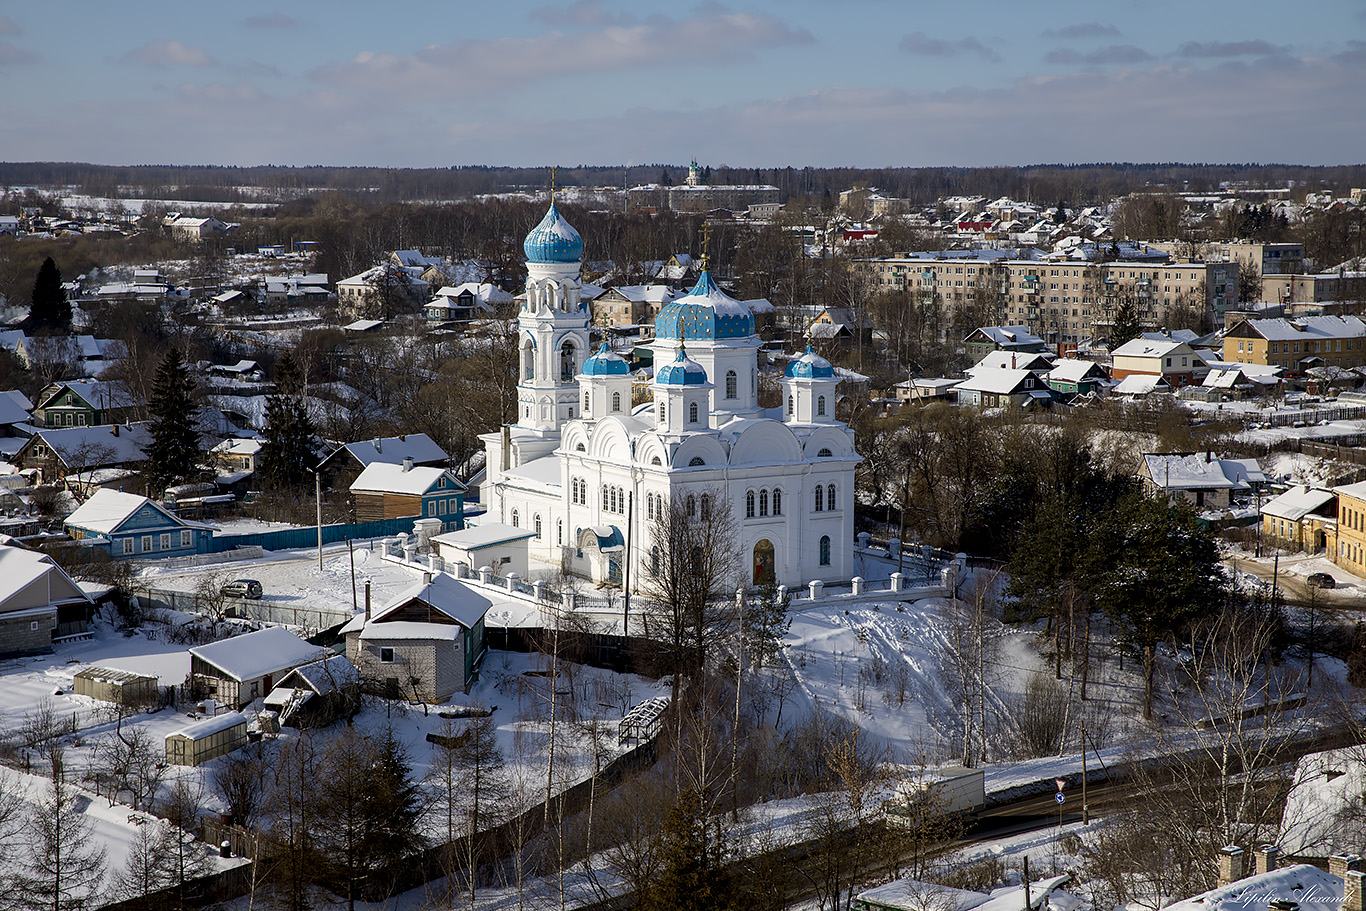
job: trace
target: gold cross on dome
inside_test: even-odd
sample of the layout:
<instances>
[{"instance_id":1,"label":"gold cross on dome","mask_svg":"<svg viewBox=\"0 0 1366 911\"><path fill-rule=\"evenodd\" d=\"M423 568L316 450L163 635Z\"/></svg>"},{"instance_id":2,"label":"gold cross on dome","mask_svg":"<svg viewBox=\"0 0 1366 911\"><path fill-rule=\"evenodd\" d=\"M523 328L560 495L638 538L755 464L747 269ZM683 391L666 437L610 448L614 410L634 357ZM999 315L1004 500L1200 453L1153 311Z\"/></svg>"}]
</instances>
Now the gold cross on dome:
<instances>
[{"instance_id":1,"label":"gold cross on dome","mask_svg":"<svg viewBox=\"0 0 1366 911\"><path fill-rule=\"evenodd\" d=\"M554 201L556 186L556 177L557 167L552 165L551 170L551 188L550 193L552 204Z\"/></svg>"},{"instance_id":2,"label":"gold cross on dome","mask_svg":"<svg viewBox=\"0 0 1366 911\"><path fill-rule=\"evenodd\" d=\"M700 231L702 238L701 267L703 271L707 271L709 264L709 256L708 251L710 243L711 231L711 227L709 222L704 222Z\"/></svg>"}]
</instances>

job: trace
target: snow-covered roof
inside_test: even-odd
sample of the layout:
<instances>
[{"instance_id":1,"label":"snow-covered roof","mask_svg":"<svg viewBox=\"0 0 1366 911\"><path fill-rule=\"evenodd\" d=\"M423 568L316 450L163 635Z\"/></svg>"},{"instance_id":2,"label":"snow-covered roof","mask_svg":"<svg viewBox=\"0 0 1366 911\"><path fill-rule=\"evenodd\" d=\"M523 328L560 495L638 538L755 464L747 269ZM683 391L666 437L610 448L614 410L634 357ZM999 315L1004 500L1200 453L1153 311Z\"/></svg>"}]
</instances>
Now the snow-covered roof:
<instances>
[{"instance_id":1,"label":"snow-covered roof","mask_svg":"<svg viewBox=\"0 0 1366 911\"><path fill-rule=\"evenodd\" d=\"M1165 454L1147 454L1143 456L1149 476L1158 487L1169 490L1227 489L1234 490L1247 490L1254 484L1265 483L1265 477L1254 459L1217 459L1202 453L1192 454Z\"/></svg>"},{"instance_id":2,"label":"snow-covered roof","mask_svg":"<svg viewBox=\"0 0 1366 911\"><path fill-rule=\"evenodd\" d=\"M535 530L498 523L486 523L456 531L446 532L432 537L432 541L470 551L529 538L535 536Z\"/></svg>"},{"instance_id":3,"label":"snow-covered roof","mask_svg":"<svg viewBox=\"0 0 1366 911\"><path fill-rule=\"evenodd\" d=\"M1163 377L1157 375L1141 374L1130 374L1122 379L1112 390L1115 394L1124 395L1146 395L1158 391L1170 391L1170 386Z\"/></svg>"},{"instance_id":4,"label":"snow-covered roof","mask_svg":"<svg viewBox=\"0 0 1366 911\"><path fill-rule=\"evenodd\" d=\"M316 660L328 651L309 643L282 627L269 627L258 631L189 649L190 654L219 669L230 677L239 681L250 680L285 671Z\"/></svg>"},{"instance_id":5,"label":"snow-covered roof","mask_svg":"<svg viewBox=\"0 0 1366 911\"><path fill-rule=\"evenodd\" d=\"M1333 491L1321 488L1312 488L1302 485L1297 485L1266 502L1261 509L1262 514L1293 521L1298 521L1308 514L1317 512L1336 499L1336 495Z\"/></svg>"},{"instance_id":6,"label":"snow-covered roof","mask_svg":"<svg viewBox=\"0 0 1366 911\"><path fill-rule=\"evenodd\" d=\"M415 463L444 462L449 458L446 452L424 432L396 437L391 437L347 443L342 448L351 454L364 467L377 462L401 465L405 458L412 458Z\"/></svg>"},{"instance_id":7,"label":"snow-covered roof","mask_svg":"<svg viewBox=\"0 0 1366 911\"><path fill-rule=\"evenodd\" d=\"M360 671L343 655L332 655L327 658L297 667L281 680L281 685L291 685L296 688L305 683L309 689L321 695L331 692L339 686L360 683Z\"/></svg>"},{"instance_id":8,"label":"snow-covered roof","mask_svg":"<svg viewBox=\"0 0 1366 911\"><path fill-rule=\"evenodd\" d=\"M1012 369L1045 370L1051 369L1054 358L1046 354L1003 350L993 350L966 371L971 375L983 369Z\"/></svg>"},{"instance_id":9,"label":"snow-covered roof","mask_svg":"<svg viewBox=\"0 0 1366 911\"><path fill-rule=\"evenodd\" d=\"M976 371L964 381L953 387L960 391L972 391L993 394L1010 394L1023 390L1024 384L1035 375L1030 371L1023 369L993 368L985 368Z\"/></svg>"},{"instance_id":10,"label":"snow-covered roof","mask_svg":"<svg viewBox=\"0 0 1366 911\"><path fill-rule=\"evenodd\" d=\"M1365 833L1360 812L1362 796L1366 789L1366 758L1360 745L1308 754L1299 758L1276 843L1284 853L1312 857L1326 857L1338 852L1357 853Z\"/></svg>"},{"instance_id":11,"label":"snow-covered roof","mask_svg":"<svg viewBox=\"0 0 1366 911\"><path fill-rule=\"evenodd\" d=\"M979 327L972 334L982 333L989 340L1000 346L1011 347L1031 346L1044 344L1043 340L1031 332L1027 326L1021 325L1012 325L1008 326L997 326Z\"/></svg>"},{"instance_id":12,"label":"snow-covered roof","mask_svg":"<svg viewBox=\"0 0 1366 911\"><path fill-rule=\"evenodd\" d=\"M60 566L47 555L15 546L0 544L0 614L36 606L30 603L34 593L30 592L27 597L21 597L30 586L42 579L47 578L46 598L42 606L62 601L90 599Z\"/></svg>"},{"instance_id":13,"label":"snow-covered roof","mask_svg":"<svg viewBox=\"0 0 1366 911\"><path fill-rule=\"evenodd\" d=\"M1246 324L1260 336L1270 341L1317 339L1356 338L1366 336L1366 322L1356 316L1310 316L1297 318L1247 319Z\"/></svg>"},{"instance_id":14,"label":"snow-covered roof","mask_svg":"<svg viewBox=\"0 0 1366 911\"><path fill-rule=\"evenodd\" d=\"M447 479L449 489L453 492L465 489L447 468L419 466L407 467L386 462L373 462L366 467L350 485L350 491L357 492L386 493L414 496L420 496L436 488L443 477Z\"/></svg>"},{"instance_id":15,"label":"snow-covered roof","mask_svg":"<svg viewBox=\"0 0 1366 911\"><path fill-rule=\"evenodd\" d=\"M413 626L440 626L447 630L453 629L450 624L430 623L411 621L384 621L385 617L397 611L415 599L420 600L464 627L472 629L493 604L492 600L449 573L433 573L430 582L420 582L402 591L372 615L368 622L363 614L356 614L342 629L342 633L360 630L363 636L384 637L391 635L412 639L418 631L406 629ZM372 633L371 628L376 626L383 628Z\"/></svg>"},{"instance_id":16,"label":"snow-covered roof","mask_svg":"<svg viewBox=\"0 0 1366 911\"><path fill-rule=\"evenodd\" d=\"M865 903L907 911L924 911L927 907L940 911L1036 911L1046 907L1055 911L1074 911L1082 905L1081 899L1060 890L1072 878L1069 873L1030 882L1027 890L1024 884L999 888L987 893L951 888L909 879L898 880L861 893L858 898ZM1030 901L1025 903L1026 890Z\"/></svg>"},{"instance_id":17,"label":"snow-covered roof","mask_svg":"<svg viewBox=\"0 0 1366 911\"><path fill-rule=\"evenodd\" d=\"M81 468L122 464L142 461L145 457L145 449L152 442L147 422L123 425L99 425L83 427L43 428L34 433L69 466L75 461L85 462Z\"/></svg>"},{"instance_id":18,"label":"snow-covered roof","mask_svg":"<svg viewBox=\"0 0 1366 911\"><path fill-rule=\"evenodd\" d=\"M1115 357L1163 357L1184 346L1187 343L1162 337L1155 339L1139 337L1129 341L1115 349L1111 354Z\"/></svg>"},{"instance_id":19,"label":"snow-covered roof","mask_svg":"<svg viewBox=\"0 0 1366 911\"><path fill-rule=\"evenodd\" d=\"M342 327L344 331L362 332L371 330L382 324L384 320L372 319L359 319Z\"/></svg>"},{"instance_id":20,"label":"snow-covered roof","mask_svg":"<svg viewBox=\"0 0 1366 911\"><path fill-rule=\"evenodd\" d=\"M1096 362L1077 359L1060 359L1054 363L1053 367L1046 375L1046 379L1052 381L1074 383L1079 382L1098 371L1103 375L1103 371Z\"/></svg>"},{"instance_id":21,"label":"snow-covered roof","mask_svg":"<svg viewBox=\"0 0 1366 911\"><path fill-rule=\"evenodd\" d=\"M175 516L147 497L106 488L100 488L84 503L79 506L65 521L68 526L103 534L111 534L122 524L144 507L150 507L174 524L187 525L191 524Z\"/></svg>"},{"instance_id":22,"label":"snow-covered roof","mask_svg":"<svg viewBox=\"0 0 1366 911\"><path fill-rule=\"evenodd\" d=\"M1310 865L1293 865L1246 877L1234 882L1166 906L1162 911L1246 911L1250 908L1266 908L1270 902L1280 900L1292 902L1298 906L1299 911L1342 911L1343 881L1337 877Z\"/></svg>"},{"instance_id":23,"label":"snow-covered roof","mask_svg":"<svg viewBox=\"0 0 1366 911\"><path fill-rule=\"evenodd\" d=\"M462 633L462 626L452 624L412 621L392 621L381 623L372 622L364 625L360 633L361 640L430 640L435 639L456 641Z\"/></svg>"},{"instance_id":24,"label":"snow-covered roof","mask_svg":"<svg viewBox=\"0 0 1366 911\"><path fill-rule=\"evenodd\" d=\"M535 459L507 472L503 476L505 481L514 485L529 482L534 485L559 489L562 482L560 459L553 454Z\"/></svg>"},{"instance_id":25,"label":"snow-covered roof","mask_svg":"<svg viewBox=\"0 0 1366 911\"><path fill-rule=\"evenodd\" d=\"M235 710L221 714L207 717L166 735L168 737L183 737L193 740L198 740L231 728L248 723L248 718Z\"/></svg>"}]
</instances>

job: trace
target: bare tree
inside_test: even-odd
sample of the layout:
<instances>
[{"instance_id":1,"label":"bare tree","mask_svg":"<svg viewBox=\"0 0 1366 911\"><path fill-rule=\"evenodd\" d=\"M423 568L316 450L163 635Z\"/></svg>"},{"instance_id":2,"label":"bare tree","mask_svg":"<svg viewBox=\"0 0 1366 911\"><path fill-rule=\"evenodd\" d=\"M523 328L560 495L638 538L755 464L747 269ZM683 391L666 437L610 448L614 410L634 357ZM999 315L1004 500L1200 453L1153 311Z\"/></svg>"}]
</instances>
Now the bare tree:
<instances>
[{"instance_id":1,"label":"bare tree","mask_svg":"<svg viewBox=\"0 0 1366 911\"><path fill-rule=\"evenodd\" d=\"M25 817L28 811L28 805L23 796L20 781L17 776L4 769L0 769L0 911L11 911L19 907L17 897L21 891Z\"/></svg>"},{"instance_id":2,"label":"bare tree","mask_svg":"<svg viewBox=\"0 0 1366 911\"><path fill-rule=\"evenodd\" d=\"M965 766L974 767L978 761L986 761L989 724L989 693L1000 650L1001 627L994 615L994 580L979 579L965 601L953 596L943 608L947 638L940 656L940 674L961 708L962 734L962 761Z\"/></svg>"}]
</instances>

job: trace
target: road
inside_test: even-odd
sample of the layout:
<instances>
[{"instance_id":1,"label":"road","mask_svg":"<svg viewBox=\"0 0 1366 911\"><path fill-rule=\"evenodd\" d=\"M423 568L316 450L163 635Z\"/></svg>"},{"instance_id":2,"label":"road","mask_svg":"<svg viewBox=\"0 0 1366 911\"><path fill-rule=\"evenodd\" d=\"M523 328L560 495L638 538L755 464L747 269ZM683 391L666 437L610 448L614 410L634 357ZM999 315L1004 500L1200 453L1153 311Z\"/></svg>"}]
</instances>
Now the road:
<instances>
[{"instance_id":1,"label":"road","mask_svg":"<svg viewBox=\"0 0 1366 911\"><path fill-rule=\"evenodd\" d=\"M1270 583L1275 576L1275 583L1286 603L1304 607L1312 606L1344 610L1366 610L1366 601L1356 588L1342 589L1310 589L1304 577L1288 572L1288 568L1301 562L1319 558L1317 554L1282 555L1278 568L1261 560L1254 560L1238 555L1226 557L1223 562L1232 569L1249 573Z\"/></svg>"}]
</instances>

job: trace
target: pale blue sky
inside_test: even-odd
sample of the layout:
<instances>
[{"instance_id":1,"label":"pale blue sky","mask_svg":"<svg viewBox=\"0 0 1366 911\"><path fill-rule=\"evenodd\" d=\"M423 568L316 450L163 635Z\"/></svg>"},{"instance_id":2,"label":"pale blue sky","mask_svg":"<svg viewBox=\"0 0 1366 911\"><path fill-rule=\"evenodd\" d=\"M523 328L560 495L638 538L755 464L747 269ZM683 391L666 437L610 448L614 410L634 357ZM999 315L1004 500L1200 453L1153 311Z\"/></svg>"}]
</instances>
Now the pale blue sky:
<instances>
[{"instance_id":1,"label":"pale blue sky","mask_svg":"<svg viewBox=\"0 0 1366 911\"><path fill-rule=\"evenodd\" d=\"M701 161L736 166L912 166L1104 161L1282 161L1314 165L1366 161L1366 3L1361 0L1193 0L916 2L912 0L763 0L747 3L413 1L393 4L336 0L279 4L83 0L17 3L0 1L0 159L112 163L440 166L464 164L563 165Z\"/></svg>"}]
</instances>

